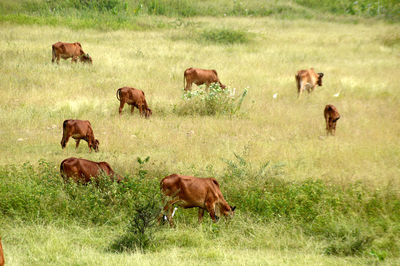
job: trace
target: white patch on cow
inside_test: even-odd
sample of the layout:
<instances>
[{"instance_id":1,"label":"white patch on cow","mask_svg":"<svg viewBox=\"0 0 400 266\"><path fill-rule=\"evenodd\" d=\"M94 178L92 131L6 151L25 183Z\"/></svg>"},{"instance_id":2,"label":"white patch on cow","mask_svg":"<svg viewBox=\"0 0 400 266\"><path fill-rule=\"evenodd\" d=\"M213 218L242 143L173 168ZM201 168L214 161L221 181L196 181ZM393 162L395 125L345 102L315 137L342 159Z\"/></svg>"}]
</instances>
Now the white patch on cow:
<instances>
[{"instance_id":1,"label":"white patch on cow","mask_svg":"<svg viewBox=\"0 0 400 266\"><path fill-rule=\"evenodd\" d=\"M176 210L179 208L175 207L172 213L171 217L174 217L174 215L176 211Z\"/></svg>"}]
</instances>

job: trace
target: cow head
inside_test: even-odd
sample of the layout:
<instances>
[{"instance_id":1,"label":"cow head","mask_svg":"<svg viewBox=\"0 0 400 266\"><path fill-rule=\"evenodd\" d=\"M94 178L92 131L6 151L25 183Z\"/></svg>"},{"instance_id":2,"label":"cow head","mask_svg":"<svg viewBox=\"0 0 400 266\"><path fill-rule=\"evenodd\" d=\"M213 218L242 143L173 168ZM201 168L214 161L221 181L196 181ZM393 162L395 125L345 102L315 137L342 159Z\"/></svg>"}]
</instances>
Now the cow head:
<instances>
[{"instance_id":1,"label":"cow head","mask_svg":"<svg viewBox=\"0 0 400 266\"><path fill-rule=\"evenodd\" d=\"M80 61L85 63L89 63L92 64L92 58L88 55L90 54L84 54L80 56Z\"/></svg>"},{"instance_id":2,"label":"cow head","mask_svg":"<svg viewBox=\"0 0 400 266\"><path fill-rule=\"evenodd\" d=\"M324 75L323 73L318 73L318 78L317 82L318 86L322 86L322 79Z\"/></svg>"},{"instance_id":3,"label":"cow head","mask_svg":"<svg viewBox=\"0 0 400 266\"><path fill-rule=\"evenodd\" d=\"M96 153L97 152L99 151L99 145L100 143L96 138L93 145L93 147Z\"/></svg>"},{"instance_id":4,"label":"cow head","mask_svg":"<svg viewBox=\"0 0 400 266\"><path fill-rule=\"evenodd\" d=\"M236 206L233 206L233 207L229 205L225 205L227 206L223 206L220 210L222 215L223 215L228 218L230 218L234 216L234 211L236 208Z\"/></svg>"},{"instance_id":5,"label":"cow head","mask_svg":"<svg viewBox=\"0 0 400 266\"><path fill-rule=\"evenodd\" d=\"M152 110L148 108L145 110L145 118L149 118L152 114Z\"/></svg>"},{"instance_id":6,"label":"cow head","mask_svg":"<svg viewBox=\"0 0 400 266\"><path fill-rule=\"evenodd\" d=\"M219 83L220 87L223 89L227 88L226 87L225 85L220 82Z\"/></svg>"}]
</instances>

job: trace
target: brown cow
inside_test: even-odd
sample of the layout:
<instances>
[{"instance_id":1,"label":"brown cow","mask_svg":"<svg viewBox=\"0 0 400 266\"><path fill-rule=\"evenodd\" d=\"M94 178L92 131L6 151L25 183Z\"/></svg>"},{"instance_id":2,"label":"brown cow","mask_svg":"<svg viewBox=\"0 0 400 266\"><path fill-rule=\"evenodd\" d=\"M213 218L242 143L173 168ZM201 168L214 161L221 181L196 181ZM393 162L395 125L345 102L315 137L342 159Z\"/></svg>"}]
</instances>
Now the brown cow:
<instances>
[{"instance_id":1,"label":"brown cow","mask_svg":"<svg viewBox=\"0 0 400 266\"><path fill-rule=\"evenodd\" d=\"M90 151L92 151L92 147L97 153L99 149L99 140L95 139L91 125L88 120L65 120L63 123L63 136L61 141L61 145L63 149L64 149L70 137L74 138L76 142L76 148L78 148L81 139L87 141Z\"/></svg>"},{"instance_id":2,"label":"brown cow","mask_svg":"<svg viewBox=\"0 0 400 266\"><path fill-rule=\"evenodd\" d=\"M140 115L143 116L143 115L147 118L151 116L152 114L152 110L148 108L147 102L146 101L144 91L129 87L122 87L124 88L119 88L116 93L116 98L120 101L119 114L121 115L123 107L124 107L125 103L128 103L128 105L131 105L131 114L133 114L134 110L135 107L139 109Z\"/></svg>"},{"instance_id":3,"label":"brown cow","mask_svg":"<svg viewBox=\"0 0 400 266\"><path fill-rule=\"evenodd\" d=\"M99 176L103 173L110 177L112 180L116 180L119 184L123 179L120 175L116 174L111 167L107 162L96 162L79 158L71 157L62 161L60 165L60 173L66 183L71 178L78 183L86 184L91 181L91 178L94 178L97 182Z\"/></svg>"},{"instance_id":4,"label":"brown cow","mask_svg":"<svg viewBox=\"0 0 400 266\"><path fill-rule=\"evenodd\" d=\"M52 45L52 63L55 63L54 62L57 57L57 64L59 64L60 58L60 57L64 59L65 60L69 58L73 58L71 62L77 62L78 57L81 62L86 62L92 64L92 58L82 50L81 44L78 42L72 43L58 42Z\"/></svg>"},{"instance_id":5,"label":"brown cow","mask_svg":"<svg viewBox=\"0 0 400 266\"><path fill-rule=\"evenodd\" d=\"M199 208L198 217L199 222L201 222L204 214L204 210L208 211L213 221L215 222L219 219L216 215L216 210L226 217L228 216L232 216L236 207L231 207L225 200L220 190L219 183L213 178L199 178L190 176L186 176L175 174L173 174L162 179L160 183L160 188L163 195L167 197L167 202L163 209L163 211L159 217L159 221L164 217L163 213L167 213L167 218L171 226L173 226L172 215L173 204L176 204L184 208L190 208L197 207Z\"/></svg>"},{"instance_id":6,"label":"brown cow","mask_svg":"<svg viewBox=\"0 0 400 266\"><path fill-rule=\"evenodd\" d=\"M296 83L298 91L298 97L300 97L303 91L307 89L308 93L312 92L317 85L322 87L322 79L324 75L323 73L316 73L313 68L308 69L310 70L302 70L298 71L296 75L295 74Z\"/></svg>"},{"instance_id":7,"label":"brown cow","mask_svg":"<svg viewBox=\"0 0 400 266\"><path fill-rule=\"evenodd\" d=\"M211 83L218 83L223 90L227 87L221 83L218 77L216 70L208 70L196 68L189 68L184 71L184 83L185 91L191 90L192 86L192 83L194 83L198 86L204 84L206 84L206 89L207 87L207 90ZM186 81L186 86L185 84Z\"/></svg>"},{"instance_id":8,"label":"brown cow","mask_svg":"<svg viewBox=\"0 0 400 266\"><path fill-rule=\"evenodd\" d=\"M0 266L4 266L5 262L3 249L1 241L1 236L0 239Z\"/></svg>"},{"instance_id":9,"label":"brown cow","mask_svg":"<svg viewBox=\"0 0 400 266\"><path fill-rule=\"evenodd\" d=\"M331 134L332 135L334 136L335 135L336 125L337 120L340 119L340 115L337 109L334 105L329 105L326 105L324 111L324 115L326 123L326 127L327 135Z\"/></svg>"}]
</instances>

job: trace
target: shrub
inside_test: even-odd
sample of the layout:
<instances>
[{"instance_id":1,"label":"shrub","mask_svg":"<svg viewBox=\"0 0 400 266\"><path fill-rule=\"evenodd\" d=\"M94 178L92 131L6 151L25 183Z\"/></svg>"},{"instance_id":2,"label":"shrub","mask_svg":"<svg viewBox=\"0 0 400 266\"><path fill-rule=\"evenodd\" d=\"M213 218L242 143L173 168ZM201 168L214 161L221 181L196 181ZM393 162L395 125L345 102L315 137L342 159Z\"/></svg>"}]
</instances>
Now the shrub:
<instances>
[{"instance_id":1,"label":"shrub","mask_svg":"<svg viewBox=\"0 0 400 266\"><path fill-rule=\"evenodd\" d=\"M154 239L154 235L156 220L157 217L160 212L160 208L157 201L153 198L147 198L147 199L136 204L134 208L134 213L133 217L129 222L125 233L116 240L111 246L111 250L120 252L125 251L134 251L139 250L143 252L148 249L151 245Z\"/></svg>"},{"instance_id":2,"label":"shrub","mask_svg":"<svg viewBox=\"0 0 400 266\"><path fill-rule=\"evenodd\" d=\"M184 102L178 106L180 107L174 106L174 112L180 115L192 115L197 114L202 115L206 115L227 114L232 115L236 113L240 110L242 103L244 99L247 94L247 89L246 87L241 95L236 96L236 90L228 88L222 89L219 84L213 82L208 89L208 91L202 88L195 90L184 92L183 97Z\"/></svg>"}]
</instances>

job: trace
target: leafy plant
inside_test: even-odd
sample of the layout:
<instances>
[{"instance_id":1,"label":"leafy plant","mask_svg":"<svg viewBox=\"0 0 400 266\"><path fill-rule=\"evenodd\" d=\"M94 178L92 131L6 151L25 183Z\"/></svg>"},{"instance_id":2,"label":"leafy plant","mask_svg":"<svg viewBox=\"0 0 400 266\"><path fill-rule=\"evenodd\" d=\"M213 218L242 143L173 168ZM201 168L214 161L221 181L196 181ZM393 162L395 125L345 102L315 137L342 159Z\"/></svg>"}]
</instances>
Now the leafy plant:
<instances>
[{"instance_id":1,"label":"leafy plant","mask_svg":"<svg viewBox=\"0 0 400 266\"><path fill-rule=\"evenodd\" d=\"M138 174L141 179L145 178L148 172L148 171L143 169L144 165L149 161L150 157L151 156L148 156L144 159L139 158L141 157L137 157L137 162L139 163L139 167Z\"/></svg>"},{"instance_id":2,"label":"leafy plant","mask_svg":"<svg viewBox=\"0 0 400 266\"><path fill-rule=\"evenodd\" d=\"M248 90L246 87L243 92L243 93L237 96L236 93L236 89L226 88L222 89L218 83L212 83L208 89L201 88L192 90L184 93L182 97L184 101L179 107L175 106L174 111L175 112L181 115L192 115L197 114L202 115L206 115L227 114L232 115L238 112L240 109L244 99L247 94Z\"/></svg>"}]
</instances>

